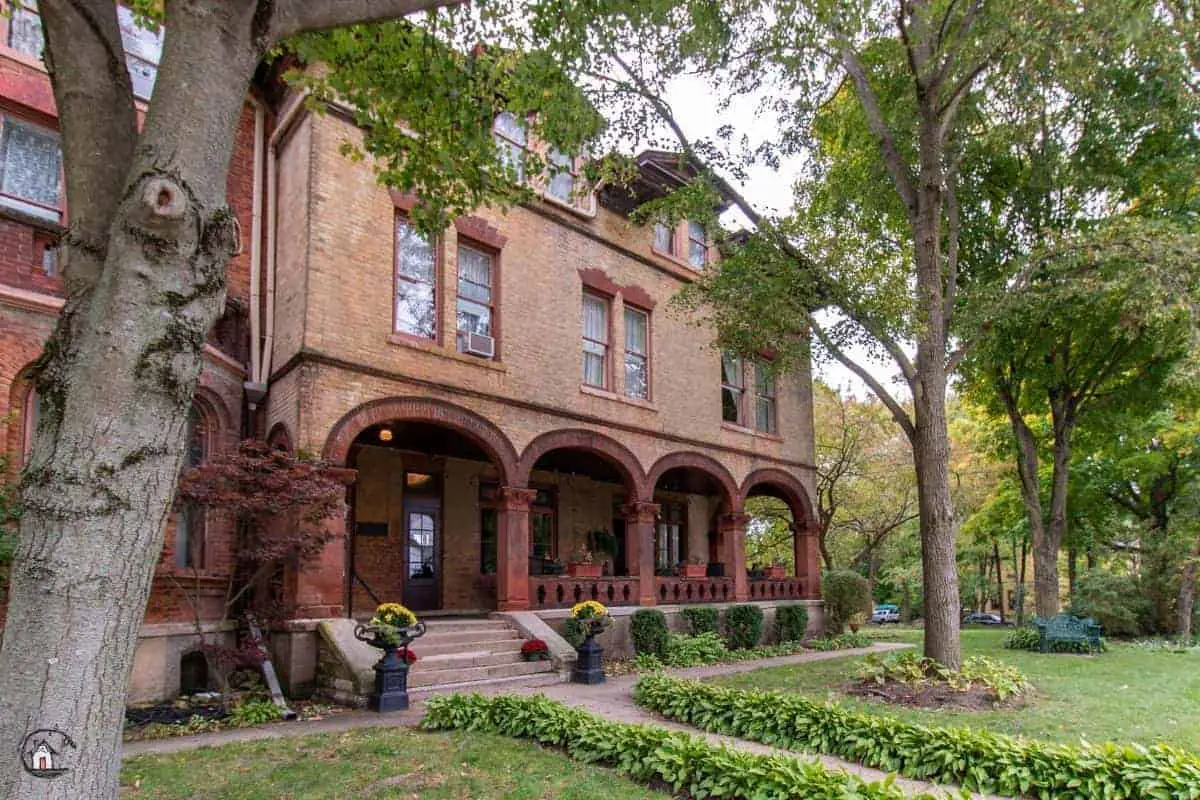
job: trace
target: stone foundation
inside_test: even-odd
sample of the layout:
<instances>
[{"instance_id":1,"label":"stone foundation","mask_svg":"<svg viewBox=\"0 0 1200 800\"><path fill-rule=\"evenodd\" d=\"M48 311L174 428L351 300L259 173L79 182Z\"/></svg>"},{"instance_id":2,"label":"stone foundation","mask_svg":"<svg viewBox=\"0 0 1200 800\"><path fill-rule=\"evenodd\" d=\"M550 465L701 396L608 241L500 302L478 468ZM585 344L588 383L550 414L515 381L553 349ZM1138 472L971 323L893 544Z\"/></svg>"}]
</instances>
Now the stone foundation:
<instances>
[{"instance_id":1,"label":"stone foundation","mask_svg":"<svg viewBox=\"0 0 1200 800\"><path fill-rule=\"evenodd\" d=\"M193 623L163 623L143 626L140 633L128 690L127 704L157 703L175 698L180 693L180 661L185 655L199 650L201 642ZM205 624L202 628L209 642L230 646L235 645L235 622Z\"/></svg>"}]
</instances>

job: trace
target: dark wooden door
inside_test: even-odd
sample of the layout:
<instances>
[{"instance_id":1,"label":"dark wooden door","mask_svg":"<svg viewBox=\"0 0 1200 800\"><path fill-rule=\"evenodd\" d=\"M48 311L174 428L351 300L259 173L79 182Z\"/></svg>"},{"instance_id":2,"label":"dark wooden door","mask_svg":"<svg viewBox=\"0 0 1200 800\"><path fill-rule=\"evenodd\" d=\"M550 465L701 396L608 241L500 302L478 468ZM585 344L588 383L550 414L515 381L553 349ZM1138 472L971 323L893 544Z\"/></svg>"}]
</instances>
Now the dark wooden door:
<instances>
[{"instance_id":1,"label":"dark wooden door","mask_svg":"<svg viewBox=\"0 0 1200 800\"><path fill-rule=\"evenodd\" d=\"M432 610L439 608L440 554L440 502L434 498L411 498L404 503L404 604L413 611Z\"/></svg>"}]
</instances>

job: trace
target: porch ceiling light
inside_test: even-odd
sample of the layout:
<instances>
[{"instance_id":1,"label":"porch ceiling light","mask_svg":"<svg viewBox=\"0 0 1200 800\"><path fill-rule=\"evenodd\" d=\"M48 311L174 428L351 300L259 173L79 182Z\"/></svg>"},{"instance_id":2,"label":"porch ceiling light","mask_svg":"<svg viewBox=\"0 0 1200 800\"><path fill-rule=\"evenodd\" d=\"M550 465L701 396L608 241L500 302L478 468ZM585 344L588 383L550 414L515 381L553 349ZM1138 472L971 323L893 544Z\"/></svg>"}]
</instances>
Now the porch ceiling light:
<instances>
[{"instance_id":1,"label":"porch ceiling light","mask_svg":"<svg viewBox=\"0 0 1200 800\"><path fill-rule=\"evenodd\" d=\"M382 428L379 432L379 437L380 441L386 442L390 442L393 438L393 431L389 428Z\"/></svg>"}]
</instances>

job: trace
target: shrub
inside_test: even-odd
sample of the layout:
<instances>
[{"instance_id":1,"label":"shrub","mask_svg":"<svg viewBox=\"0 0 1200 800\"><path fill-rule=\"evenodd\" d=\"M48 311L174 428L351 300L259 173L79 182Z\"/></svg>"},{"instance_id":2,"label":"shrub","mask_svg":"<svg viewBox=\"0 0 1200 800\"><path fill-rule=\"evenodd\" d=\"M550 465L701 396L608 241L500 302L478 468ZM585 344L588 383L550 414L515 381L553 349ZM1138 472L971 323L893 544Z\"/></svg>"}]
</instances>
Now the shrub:
<instances>
[{"instance_id":1,"label":"shrub","mask_svg":"<svg viewBox=\"0 0 1200 800\"><path fill-rule=\"evenodd\" d=\"M252 699L241 703L232 709L230 715L230 724L239 727L258 725L276 721L282 718L282 710L271 701L262 699Z\"/></svg>"},{"instance_id":2,"label":"shrub","mask_svg":"<svg viewBox=\"0 0 1200 800\"><path fill-rule=\"evenodd\" d=\"M847 632L835 637L822 637L809 640L806 644L807 649L821 651L829 651L867 647L872 644L871 638L862 633Z\"/></svg>"},{"instance_id":3,"label":"shrub","mask_svg":"<svg viewBox=\"0 0 1200 800\"><path fill-rule=\"evenodd\" d=\"M718 609L708 606L690 606L682 609L680 613L689 626L689 632L693 635L699 635L705 633L718 633Z\"/></svg>"},{"instance_id":4,"label":"shrub","mask_svg":"<svg viewBox=\"0 0 1200 800\"><path fill-rule=\"evenodd\" d=\"M723 659L728 654L725 644L718 634L711 632L693 636L678 634L670 634L667 639L663 660L670 667L692 667L715 663Z\"/></svg>"},{"instance_id":5,"label":"shrub","mask_svg":"<svg viewBox=\"0 0 1200 800\"><path fill-rule=\"evenodd\" d=\"M659 672L663 670L664 665L658 657L649 653L641 653L636 655L634 662L634 670L637 672Z\"/></svg>"},{"instance_id":6,"label":"shrub","mask_svg":"<svg viewBox=\"0 0 1200 800\"><path fill-rule=\"evenodd\" d=\"M649 609L640 609L632 614L630 631L635 653L645 653L654 655L661 658L664 654L668 638L668 629L665 615L660 611Z\"/></svg>"},{"instance_id":7,"label":"shrub","mask_svg":"<svg viewBox=\"0 0 1200 800\"><path fill-rule=\"evenodd\" d=\"M1003 647L1010 649L1038 651L1040 643L1040 636L1037 628L1027 627L1021 627L1013 630L1003 641Z\"/></svg>"},{"instance_id":8,"label":"shrub","mask_svg":"<svg viewBox=\"0 0 1200 800\"><path fill-rule=\"evenodd\" d=\"M780 642L797 641L803 639L807 627L808 617L807 610L803 605L793 605L777 606L776 611L776 625L777 637Z\"/></svg>"},{"instance_id":9,"label":"shrub","mask_svg":"<svg viewBox=\"0 0 1200 800\"><path fill-rule=\"evenodd\" d=\"M1042 743L979 730L925 726L888 717L865 714L788 693L734 690L657 674L640 678L634 692L635 703L669 718L708 731L770 744L775 747L826 754L922 780L958 784L971 791L1010 796L1055 798L1059 800L1132 800L1145 797L1190 798L1200 781L1200 756L1162 744L1147 747L1090 746L1078 747Z\"/></svg>"},{"instance_id":10,"label":"shrub","mask_svg":"<svg viewBox=\"0 0 1200 800\"><path fill-rule=\"evenodd\" d=\"M1138 636L1148 632L1148 620L1152 611L1150 602L1136 580L1132 577L1116 575L1099 570L1092 570L1077 579L1075 591L1072 596L1070 613L1076 616L1093 618L1101 625L1108 636Z\"/></svg>"},{"instance_id":11,"label":"shrub","mask_svg":"<svg viewBox=\"0 0 1200 800\"><path fill-rule=\"evenodd\" d=\"M678 795L732 800L750 797L837 800L901 800L909 795L890 782L866 782L860 778L826 768L816 761L785 755L765 755L715 746L700 738L654 726L643 726L612 722L542 697L459 695L430 697L422 727L428 730L473 730L532 740L544 746L560 748L577 760L615 767L639 782L666 782ZM932 795L919 795L920 800L932 800Z\"/></svg>"},{"instance_id":12,"label":"shrub","mask_svg":"<svg viewBox=\"0 0 1200 800\"><path fill-rule=\"evenodd\" d=\"M1027 679L1016 667L982 656L973 656L966 659L957 672L934 660L911 651L883 656L871 653L858 664L857 678L882 684L891 681L903 683L914 687L933 683L944 684L957 691L965 692L976 686L983 686L1002 701L1010 697L1024 693L1032 688Z\"/></svg>"},{"instance_id":13,"label":"shrub","mask_svg":"<svg viewBox=\"0 0 1200 800\"><path fill-rule=\"evenodd\" d=\"M868 614L872 611L870 585L866 578L855 572L848 570L832 570L822 576L821 586L824 603L826 631L831 635L841 635L852 616L857 613Z\"/></svg>"},{"instance_id":14,"label":"shrub","mask_svg":"<svg viewBox=\"0 0 1200 800\"><path fill-rule=\"evenodd\" d=\"M753 605L735 605L728 608L726 615L727 636L729 649L736 650L754 648L762 638L763 614L761 607Z\"/></svg>"}]
</instances>

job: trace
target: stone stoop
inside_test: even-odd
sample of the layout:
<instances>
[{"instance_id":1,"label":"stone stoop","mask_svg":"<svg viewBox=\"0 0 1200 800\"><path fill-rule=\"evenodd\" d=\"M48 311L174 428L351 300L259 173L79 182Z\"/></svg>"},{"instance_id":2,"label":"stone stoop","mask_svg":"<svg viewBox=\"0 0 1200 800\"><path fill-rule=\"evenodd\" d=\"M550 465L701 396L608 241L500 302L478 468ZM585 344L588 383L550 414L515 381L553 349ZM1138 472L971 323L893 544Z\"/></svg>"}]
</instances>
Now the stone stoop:
<instances>
[{"instance_id":1,"label":"stone stoop","mask_svg":"<svg viewBox=\"0 0 1200 800\"><path fill-rule=\"evenodd\" d=\"M426 620L426 633L409 647L418 659L410 669L408 682L410 693L422 694L437 691L465 690L509 682L539 685L562 680L551 661L524 662L521 656L522 634L507 620L470 617ZM375 677L373 668L381 652L353 638L355 620L331 619L320 622L317 684L320 695L339 704L362 707L373 690Z\"/></svg>"}]
</instances>

